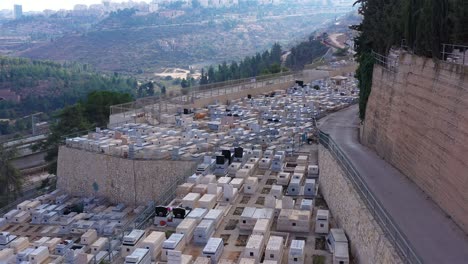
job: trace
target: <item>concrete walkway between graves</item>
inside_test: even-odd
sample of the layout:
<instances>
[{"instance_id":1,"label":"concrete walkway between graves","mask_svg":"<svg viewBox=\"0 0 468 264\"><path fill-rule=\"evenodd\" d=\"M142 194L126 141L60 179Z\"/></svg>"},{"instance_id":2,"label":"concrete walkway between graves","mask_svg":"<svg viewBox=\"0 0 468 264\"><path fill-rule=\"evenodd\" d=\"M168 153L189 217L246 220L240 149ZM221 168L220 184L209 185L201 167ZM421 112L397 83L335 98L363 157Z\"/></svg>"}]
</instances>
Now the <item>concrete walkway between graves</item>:
<instances>
[{"instance_id":1,"label":"concrete walkway between graves","mask_svg":"<svg viewBox=\"0 0 468 264\"><path fill-rule=\"evenodd\" d=\"M358 139L359 127L358 106L355 105L330 115L320 121L319 125L322 131L329 134L355 166L361 176L366 182L369 188L387 211L404 234L424 263L468 263L468 237L425 193L408 178L391 165L381 158L372 150L360 144Z\"/></svg>"}]
</instances>

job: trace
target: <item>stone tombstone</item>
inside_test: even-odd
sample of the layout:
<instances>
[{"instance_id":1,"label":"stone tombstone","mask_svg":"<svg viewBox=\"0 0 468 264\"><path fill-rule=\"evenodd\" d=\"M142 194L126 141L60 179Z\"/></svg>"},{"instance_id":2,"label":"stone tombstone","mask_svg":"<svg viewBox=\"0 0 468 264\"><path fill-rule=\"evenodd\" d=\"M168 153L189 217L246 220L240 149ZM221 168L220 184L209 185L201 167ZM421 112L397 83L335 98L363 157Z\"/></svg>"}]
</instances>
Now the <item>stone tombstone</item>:
<instances>
[{"instance_id":1,"label":"stone tombstone","mask_svg":"<svg viewBox=\"0 0 468 264\"><path fill-rule=\"evenodd\" d=\"M265 198L264 206L267 208L275 208L276 206L276 198L272 195L267 195Z\"/></svg>"},{"instance_id":2,"label":"stone tombstone","mask_svg":"<svg viewBox=\"0 0 468 264\"><path fill-rule=\"evenodd\" d=\"M208 194L215 194L216 196L217 192L217 187L218 187L216 183L209 183L207 187L207 190Z\"/></svg>"},{"instance_id":3,"label":"stone tombstone","mask_svg":"<svg viewBox=\"0 0 468 264\"><path fill-rule=\"evenodd\" d=\"M285 196L284 198L283 196L282 203L282 208L285 209L293 209L294 205L294 201L291 197Z\"/></svg>"},{"instance_id":4,"label":"stone tombstone","mask_svg":"<svg viewBox=\"0 0 468 264\"><path fill-rule=\"evenodd\" d=\"M231 198L233 195L233 186L229 184L224 184L223 193L224 191L224 196L227 197Z\"/></svg>"}]
</instances>

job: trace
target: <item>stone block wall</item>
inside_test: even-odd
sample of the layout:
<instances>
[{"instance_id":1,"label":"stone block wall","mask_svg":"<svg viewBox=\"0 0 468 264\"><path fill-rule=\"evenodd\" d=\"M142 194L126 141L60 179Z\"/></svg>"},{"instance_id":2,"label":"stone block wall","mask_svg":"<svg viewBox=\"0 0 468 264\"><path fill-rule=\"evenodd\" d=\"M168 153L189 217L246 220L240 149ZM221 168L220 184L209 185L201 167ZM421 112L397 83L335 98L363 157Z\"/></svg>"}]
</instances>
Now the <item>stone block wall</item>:
<instances>
[{"instance_id":1,"label":"stone block wall","mask_svg":"<svg viewBox=\"0 0 468 264\"><path fill-rule=\"evenodd\" d=\"M400 59L397 73L390 72L377 65L374 69L373 84L366 112L366 118L363 128L361 140L363 144L373 149L384 159L390 163L413 181L433 199L464 231L468 233L468 67L440 62L436 63L431 59L424 58L408 54L403 54Z\"/></svg>"},{"instance_id":2,"label":"stone block wall","mask_svg":"<svg viewBox=\"0 0 468 264\"><path fill-rule=\"evenodd\" d=\"M67 192L72 195L85 196L95 196L106 197L110 202L117 203L122 202L131 205L146 205L149 201L158 199L164 193L179 179L186 176L190 176L196 169L196 162L192 161L148 160L130 160L77 149L69 148L65 146L61 146L59 150L58 166L57 171L58 180L57 187Z\"/></svg>"},{"instance_id":3,"label":"stone block wall","mask_svg":"<svg viewBox=\"0 0 468 264\"><path fill-rule=\"evenodd\" d=\"M321 145L319 145L319 160L320 168L319 187L330 209L339 226L345 230L347 236L351 246L351 253L355 259L355 263L372 264L376 263L383 264L398 264L403 262L388 239L387 239L382 230L369 211L354 188L352 184L329 151Z\"/></svg>"}]
</instances>

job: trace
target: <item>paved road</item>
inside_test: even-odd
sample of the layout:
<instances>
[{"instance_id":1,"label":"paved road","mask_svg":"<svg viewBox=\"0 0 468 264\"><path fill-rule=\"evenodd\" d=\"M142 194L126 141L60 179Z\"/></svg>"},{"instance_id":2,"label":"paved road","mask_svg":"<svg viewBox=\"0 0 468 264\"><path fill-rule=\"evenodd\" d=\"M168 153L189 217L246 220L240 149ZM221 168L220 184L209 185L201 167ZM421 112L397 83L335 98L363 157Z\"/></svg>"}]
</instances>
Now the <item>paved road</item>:
<instances>
[{"instance_id":1,"label":"paved road","mask_svg":"<svg viewBox=\"0 0 468 264\"><path fill-rule=\"evenodd\" d=\"M41 166L46 164L45 158L47 153L44 151L40 152L37 152L33 154L26 156L18 157L11 161L12 165L16 168L20 170L30 169L32 168Z\"/></svg>"},{"instance_id":2,"label":"paved road","mask_svg":"<svg viewBox=\"0 0 468 264\"><path fill-rule=\"evenodd\" d=\"M419 256L423 259L424 263L448 263L453 264L468 263L468 238L466 234L420 189L406 177L385 161L378 157L375 153L358 142L358 128L359 122L357 106L353 106L333 114L321 120L320 125L323 131L330 134L335 141L342 149L357 169L371 190L380 201L413 246Z\"/></svg>"}]
</instances>

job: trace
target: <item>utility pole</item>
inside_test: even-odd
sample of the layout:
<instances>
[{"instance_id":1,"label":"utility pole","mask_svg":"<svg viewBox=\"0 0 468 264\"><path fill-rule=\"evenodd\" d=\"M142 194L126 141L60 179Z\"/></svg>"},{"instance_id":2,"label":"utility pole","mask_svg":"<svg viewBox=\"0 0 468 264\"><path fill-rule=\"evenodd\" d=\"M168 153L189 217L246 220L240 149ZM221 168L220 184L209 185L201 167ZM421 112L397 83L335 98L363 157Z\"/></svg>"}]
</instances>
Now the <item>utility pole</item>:
<instances>
[{"instance_id":1,"label":"utility pole","mask_svg":"<svg viewBox=\"0 0 468 264\"><path fill-rule=\"evenodd\" d=\"M35 119L36 114L37 115L39 115L42 113L40 112L38 113L32 114L31 117L32 130L32 134L33 136L36 135Z\"/></svg>"}]
</instances>

